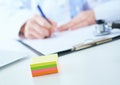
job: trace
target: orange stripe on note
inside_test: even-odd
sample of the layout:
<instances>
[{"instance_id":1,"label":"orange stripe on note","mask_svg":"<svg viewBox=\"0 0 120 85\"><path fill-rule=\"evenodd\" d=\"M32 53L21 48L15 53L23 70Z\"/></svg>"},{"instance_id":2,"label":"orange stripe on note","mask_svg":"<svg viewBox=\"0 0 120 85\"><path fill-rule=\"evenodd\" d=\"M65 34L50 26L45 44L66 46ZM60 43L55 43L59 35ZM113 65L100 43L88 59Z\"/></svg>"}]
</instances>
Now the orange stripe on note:
<instances>
[{"instance_id":1,"label":"orange stripe on note","mask_svg":"<svg viewBox=\"0 0 120 85\"><path fill-rule=\"evenodd\" d=\"M55 68L50 68L39 70L34 70L32 71L32 75L33 77L43 75L48 74L57 73L58 71L57 67L53 67Z\"/></svg>"}]
</instances>

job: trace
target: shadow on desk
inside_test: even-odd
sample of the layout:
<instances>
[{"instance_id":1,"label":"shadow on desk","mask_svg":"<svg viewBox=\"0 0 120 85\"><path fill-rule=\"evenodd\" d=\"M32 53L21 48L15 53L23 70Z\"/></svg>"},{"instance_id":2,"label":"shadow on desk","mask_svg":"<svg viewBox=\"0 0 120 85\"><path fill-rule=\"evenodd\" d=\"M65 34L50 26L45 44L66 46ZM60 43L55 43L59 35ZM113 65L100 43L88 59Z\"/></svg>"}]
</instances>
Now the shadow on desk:
<instances>
[{"instance_id":1,"label":"shadow on desk","mask_svg":"<svg viewBox=\"0 0 120 85\"><path fill-rule=\"evenodd\" d=\"M0 66L0 71L5 69L11 66L21 62L27 59L28 59L28 57L24 57L24 58L19 59L15 61L5 65L1 67Z\"/></svg>"}]
</instances>

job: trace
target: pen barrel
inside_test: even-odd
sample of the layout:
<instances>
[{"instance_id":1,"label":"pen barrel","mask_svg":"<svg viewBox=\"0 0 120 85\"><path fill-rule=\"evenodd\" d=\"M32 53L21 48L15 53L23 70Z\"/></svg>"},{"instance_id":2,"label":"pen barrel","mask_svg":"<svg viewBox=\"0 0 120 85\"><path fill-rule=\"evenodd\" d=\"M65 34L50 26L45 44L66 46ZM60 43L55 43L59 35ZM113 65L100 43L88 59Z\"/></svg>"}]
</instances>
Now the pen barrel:
<instances>
[{"instance_id":1,"label":"pen barrel","mask_svg":"<svg viewBox=\"0 0 120 85\"><path fill-rule=\"evenodd\" d=\"M102 44L108 42L112 41L112 38L103 38L105 39L101 39L97 41L96 40L96 45Z\"/></svg>"},{"instance_id":2,"label":"pen barrel","mask_svg":"<svg viewBox=\"0 0 120 85\"><path fill-rule=\"evenodd\" d=\"M95 45L97 44L95 42L91 42L91 43L84 44L80 44L73 46L72 52L73 51L81 50Z\"/></svg>"},{"instance_id":3,"label":"pen barrel","mask_svg":"<svg viewBox=\"0 0 120 85\"><path fill-rule=\"evenodd\" d=\"M75 51L80 50L94 46L98 45L112 41L112 38L102 38L104 39L100 39L89 43L83 44L85 43L81 44L80 44L73 46L72 51Z\"/></svg>"}]
</instances>

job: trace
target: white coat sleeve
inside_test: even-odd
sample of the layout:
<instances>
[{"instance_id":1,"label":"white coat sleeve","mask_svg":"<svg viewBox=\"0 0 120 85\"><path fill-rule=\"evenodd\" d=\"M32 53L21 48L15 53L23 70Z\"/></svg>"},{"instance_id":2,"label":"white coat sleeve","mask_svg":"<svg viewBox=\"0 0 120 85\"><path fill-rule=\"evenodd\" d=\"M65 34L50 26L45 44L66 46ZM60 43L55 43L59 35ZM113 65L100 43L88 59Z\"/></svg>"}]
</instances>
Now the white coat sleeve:
<instances>
[{"instance_id":1,"label":"white coat sleeve","mask_svg":"<svg viewBox=\"0 0 120 85\"><path fill-rule=\"evenodd\" d=\"M97 20L99 19L103 19L107 21L113 21L120 20L120 5L119 7L120 3L120 0L113 0L109 1L101 5L96 7L96 8L93 9L95 13L95 16Z\"/></svg>"},{"instance_id":2,"label":"white coat sleeve","mask_svg":"<svg viewBox=\"0 0 120 85\"><path fill-rule=\"evenodd\" d=\"M4 34L3 36L6 36L10 38L19 38L19 32L21 27L26 21L27 20L34 14L31 9L31 3L30 1L32 0L8 0L10 1L6 0L1 0L0 3L0 10L2 11L0 15L1 19L0 22L4 23L0 26L2 26L0 29L0 31L1 29L3 33L4 31L3 35Z\"/></svg>"}]
</instances>

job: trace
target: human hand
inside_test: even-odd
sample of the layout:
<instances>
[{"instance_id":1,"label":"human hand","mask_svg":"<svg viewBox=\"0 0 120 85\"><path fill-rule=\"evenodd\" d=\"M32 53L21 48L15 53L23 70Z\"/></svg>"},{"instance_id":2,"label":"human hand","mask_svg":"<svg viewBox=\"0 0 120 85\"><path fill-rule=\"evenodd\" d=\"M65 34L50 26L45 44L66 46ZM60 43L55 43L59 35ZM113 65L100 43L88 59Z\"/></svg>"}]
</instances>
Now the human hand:
<instances>
[{"instance_id":1,"label":"human hand","mask_svg":"<svg viewBox=\"0 0 120 85\"><path fill-rule=\"evenodd\" d=\"M95 18L94 11L92 10L87 10L89 11L84 11L80 13L70 21L68 23L64 24L59 27L58 28L59 31L63 31L71 29L72 30L73 30L83 27L90 25L95 24Z\"/></svg>"},{"instance_id":2,"label":"human hand","mask_svg":"<svg viewBox=\"0 0 120 85\"><path fill-rule=\"evenodd\" d=\"M21 31L23 35L24 38L29 39L43 39L51 36L52 31L53 32L57 25L56 24L54 21L50 20L51 23L47 23L49 22L47 21L42 17L38 15L36 15L31 18L22 26Z\"/></svg>"}]
</instances>

